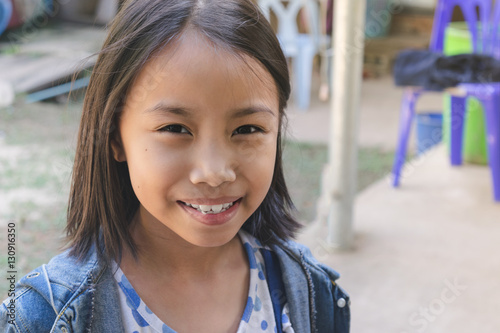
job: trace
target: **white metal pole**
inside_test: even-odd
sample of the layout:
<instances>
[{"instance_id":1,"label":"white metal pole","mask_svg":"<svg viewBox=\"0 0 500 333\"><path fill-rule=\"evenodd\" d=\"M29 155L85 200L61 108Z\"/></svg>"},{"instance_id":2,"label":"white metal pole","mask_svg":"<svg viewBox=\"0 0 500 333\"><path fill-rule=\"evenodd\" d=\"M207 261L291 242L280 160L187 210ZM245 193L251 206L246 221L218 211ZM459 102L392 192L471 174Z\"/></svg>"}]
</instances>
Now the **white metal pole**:
<instances>
[{"instance_id":1,"label":"white metal pole","mask_svg":"<svg viewBox=\"0 0 500 333\"><path fill-rule=\"evenodd\" d=\"M334 61L332 76L333 93L331 101L329 156L329 162L331 185L329 189L330 201L330 206L328 218L328 229L327 244L332 247L346 250L352 246L353 236L353 208L357 185L357 143L363 60L366 0L336 0L334 10L334 29L333 33Z\"/></svg>"}]
</instances>

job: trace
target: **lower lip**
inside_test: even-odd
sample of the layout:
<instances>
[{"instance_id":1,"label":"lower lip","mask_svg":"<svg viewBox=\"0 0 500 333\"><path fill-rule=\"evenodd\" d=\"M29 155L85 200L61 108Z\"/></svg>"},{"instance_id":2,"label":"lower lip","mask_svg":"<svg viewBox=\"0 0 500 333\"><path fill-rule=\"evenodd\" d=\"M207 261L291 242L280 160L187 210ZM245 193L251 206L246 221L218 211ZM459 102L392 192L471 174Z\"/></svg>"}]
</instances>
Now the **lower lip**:
<instances>
[{"instance_id":1,"label":"lower lip","mask_svg":"<svg viewBox=\"0 0 500 333\"><path fill-rule=\"evenodd\" d=\"M201 212L180 202L177 203L189 214L198 221L206 225L211 226L223 225L231 220L237 212L241 201L241 199L239 199L228 209L222 212L215 214L204 214Z\"/></svg>"}]
</instances>

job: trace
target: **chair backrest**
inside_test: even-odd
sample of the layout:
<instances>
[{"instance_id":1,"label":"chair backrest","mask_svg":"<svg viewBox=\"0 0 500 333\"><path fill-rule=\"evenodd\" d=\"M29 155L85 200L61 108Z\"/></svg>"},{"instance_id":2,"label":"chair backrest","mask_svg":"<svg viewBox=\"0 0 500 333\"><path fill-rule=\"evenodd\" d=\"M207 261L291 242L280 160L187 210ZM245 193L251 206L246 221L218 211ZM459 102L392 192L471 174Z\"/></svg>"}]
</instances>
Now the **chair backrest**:
<instances>
[{"instance_id":1,"label":"chair backrest","mask_svg":"<svg viewBox=\"0 0 500 333\"><path fill-rule=\"evenodd\" d=\"M473 49L475 53L489 53L490 35L489 31L491 27L491 14L492 0L438 0L435 12L430 47L431 50L437 52L443 52L443 48L445 31L452 18L454 8L459 7L463 14L469 30L471 34ZM482 28L478 28L479 23Z\"/></svg>"},{"instance_id":2,"label":"chair backrest","mask_svg":"<svg viewBox=\"0 0 500 333\"><path fill-rule=\"evenodd\" d=\"M276 0L259 0L258 4L268 20L270 21L271 11L274 12L278 22L277 34L283 44L292 43L296 41L299 34L297 23L297 16L303 7L306 11L307 15L308 27L310 30L310 35L317 44L320 35L319 18L319 12L317 0L290 0L286 1ZM288 5L285 7L284 3Z\"/></svg>"}]
</instances>

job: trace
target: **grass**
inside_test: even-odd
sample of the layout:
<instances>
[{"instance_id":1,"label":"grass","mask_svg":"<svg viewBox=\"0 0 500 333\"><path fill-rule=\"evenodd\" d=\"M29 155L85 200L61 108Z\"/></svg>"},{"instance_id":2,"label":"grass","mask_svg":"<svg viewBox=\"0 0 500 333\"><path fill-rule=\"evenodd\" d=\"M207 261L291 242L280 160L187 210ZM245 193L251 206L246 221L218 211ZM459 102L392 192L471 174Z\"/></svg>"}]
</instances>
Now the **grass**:
<instances>
[{"instance_id":1,"label":"grass","mask_svg":"<svg viewBox=\"0 0 500 333\"><path fill-rule=\"evenodd\" d=\"M18 102L14 107L7 109L0 109L0 196L7 204L0 202L0 269L5 275L7 270L6 235L6 226L8 222L16 222L17 278L19 279L33 269L42 264L61 251L71 168L74 154L75 135L77 131L81 107L81 95L78 100L67 104L45 103L25 104ZM322 168L327 161L327 146L323 145L294 142L286 142L284 153L284 166L288 187L298 210L298 218L303 221L310 221L314 219L316 201L319 195ZM392 153L376 148L362 148L359 153L358 190L362 189L388 173L392 162ZM8 285L6 279L0 279L0 295L2 299L6 296Z\"/></svg>"},{"instance_id":2,"label":"grass","mask_svg":"<svg viewBox=\"0 0 500 333\"><path fill-rule=\"evenodd\" d=\"M327 145L321 144L312 144L288 141L285 145L283 156L283 162L286 180L290 193L298 211L298 218L302 221L310 221L314 220L316 212L316 202L320 194L320 186L322 170L328 161L328 149ZM377 180L381 179L389 173L393 160L393 153L376 147L371 148L360 148L358 157L357 188L359 192Z\"/></svg>"},{"instance_id":3,"label":"grass","mask_svg":"<svg viewBox=\"0 0 500 333\"><path fill-rule=\"evenodd\" d=\"M81 102L77 101L63 105L51 103L24 104L19 102L11 108L0 109L0 198L0 249L7 249L7 223L12 222L16 223L16 261L17 279L44 263L59 252L63 244L62 239L65 222L66 205L69 188L70 171L73 158L74 138L78 125ZM0 270L6 274L7 268L7 250L0 250ZM0 278L0 295L2 299L7 295L8 281Z\"/></svg>"}]
</instances>

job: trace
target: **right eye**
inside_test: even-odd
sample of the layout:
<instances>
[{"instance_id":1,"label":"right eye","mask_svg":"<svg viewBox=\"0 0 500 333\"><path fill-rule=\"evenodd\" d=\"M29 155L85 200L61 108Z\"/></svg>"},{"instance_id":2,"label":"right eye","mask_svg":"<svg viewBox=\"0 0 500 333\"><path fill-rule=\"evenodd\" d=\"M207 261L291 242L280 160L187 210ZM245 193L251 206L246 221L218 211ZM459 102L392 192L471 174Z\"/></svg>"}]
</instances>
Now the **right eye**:
<instances>
[{"instance_id":1,"label":"right eye","mask_svg":"<svg viewBox=\"0 0 500 333\"><path fill-rule=\"evenodd\" d=\"M189 134L189 131L183 126L179 124L173 124L171 125L167 125L159 129L159 131L164 132L168 132L182 134Z\"/></svg>"}]
</instances>

